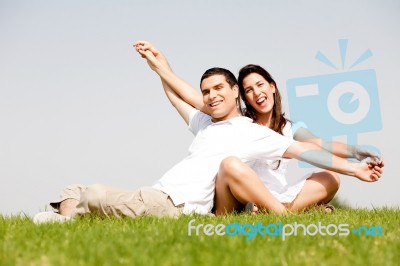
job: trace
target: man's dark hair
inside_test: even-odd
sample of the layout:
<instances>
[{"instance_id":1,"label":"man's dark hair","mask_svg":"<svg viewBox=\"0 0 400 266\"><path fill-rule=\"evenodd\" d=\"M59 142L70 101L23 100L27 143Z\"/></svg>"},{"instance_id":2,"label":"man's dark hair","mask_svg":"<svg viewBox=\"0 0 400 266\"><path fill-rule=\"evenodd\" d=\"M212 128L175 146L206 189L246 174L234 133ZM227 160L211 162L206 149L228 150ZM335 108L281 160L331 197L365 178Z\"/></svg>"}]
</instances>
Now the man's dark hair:
<instances>
[{"instance_id":1,"label":"man's dark hair","mask_svg":"<svg viewBox=\"0 0 400 266\"><path fill-rule=\"evenodd\" d=\"M215 67L209 69L205 71L201 78L200 84L200 88L203 80L212 76L217 75L223 75L230 86L232 89L234 85L238 85L238 82L236 78L232 72L226 69L217 67ZM236 100L236 105L239 112L241 114L243 113L241 103L241 96L239 92L237 99Z\"/></svg>"},{"instance_id":2,"label":"man's dark hair","mask_svg":"<svg viewBox=\"0 0 400 266\"><path fill-rule=\"evenodd\" d=\"M226 69L222 68L215 67L205 71L201 78L200 84L201 86L202 81L207 78L211 76L218 75L223 75L225 78L228 84L232 87L235 85L239 84L238 83L236 78L232 72Z\"/></svg>"}]
</instances>

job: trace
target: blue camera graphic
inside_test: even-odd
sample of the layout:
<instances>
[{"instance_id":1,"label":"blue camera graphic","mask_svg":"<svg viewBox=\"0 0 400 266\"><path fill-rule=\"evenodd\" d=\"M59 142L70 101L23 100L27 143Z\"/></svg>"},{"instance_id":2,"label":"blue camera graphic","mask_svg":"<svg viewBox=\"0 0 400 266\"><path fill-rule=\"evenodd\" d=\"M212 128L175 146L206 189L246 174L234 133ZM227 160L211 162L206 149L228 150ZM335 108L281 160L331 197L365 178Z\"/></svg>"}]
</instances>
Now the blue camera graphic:
<instances>
[{"instance_id":1,"label":"blue camera graphic","mask_svg":"<svg viewBox=\"0 0 400 266\"><path fill-rule=\"evenodd\" d=\"M377 83L375 70L371 69L354 71L289 79L286 83L290 114L290 118L294 121L301 121L305 122L309 129L319 137L328 141L338 136L347 136L347 144L357 144L357 137L359 133L374 132L382 129L382 124ZM328 59L318 52L317 59L332 67L336 68ZM339 40L342 56L342 62L344 62L343 49L347 44L347 40ZM353 66L364 60L372 54L369 49ZM306 163L301 163L302 168L306 166Z\"/></svg>"}]
</instances>

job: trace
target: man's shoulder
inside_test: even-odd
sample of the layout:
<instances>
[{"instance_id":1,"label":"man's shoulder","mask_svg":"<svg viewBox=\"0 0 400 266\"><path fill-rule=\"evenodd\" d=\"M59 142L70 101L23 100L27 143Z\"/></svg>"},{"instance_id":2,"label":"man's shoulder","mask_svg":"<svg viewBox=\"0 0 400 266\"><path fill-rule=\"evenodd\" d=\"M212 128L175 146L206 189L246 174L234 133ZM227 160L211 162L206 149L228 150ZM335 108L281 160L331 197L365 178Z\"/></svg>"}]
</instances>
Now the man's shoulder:
<instances>
[{"instance_id":1,"label":"man's shoulder","mask_svg":"<svg viewBox=\"0 0 400 266\"><path fill-rule=\"evenodd\" d=\"M238 120L239 123L236 124L240 126L237 128L240 128L249 135L254 134L252 135L261 136L277 135L278 133L268 127L255 123L253 120L247 117L243 117L240 121Z\"/></svg>"},{"instance_id":2,"label":"man's shoulder","mask_svg":"<svg viewBox=\"0 0 400 266\"><path fill-rule=\"evenodd\" d=\"M192 116L191 116L193 120L201 121L202 122L206 124L211 124L212 122L212 117L209 115L197 109L194 109L194 111L192 111Z\"/></svg>"},{"instance_id":3,"label":"man's shoulder","mask_svg":"<svg viewBox=\"0 0 400 266\"><path fill-rule=\"evenodd\" d=\"M235 126L236 127L238 131L243 131L248 133L246 134L257 133L267 134L268 128L267 128L256 123L251 119L247 117L243 116L230 120L231 124Z\"/></svg>"},{"instance_id":4,"label":"man's shoulder","mask_svg":"<svg viewBox=\"0 0 400 266\"><path fill-rule=\"evenodd\" d=\"M195 109L194 109L190 112L189 117L189 128L192 132L192 133L196 135L199 131L203 129L212 124L211 118L212 117L204 113L199 110Z\"/></svg>"}]
</instances>

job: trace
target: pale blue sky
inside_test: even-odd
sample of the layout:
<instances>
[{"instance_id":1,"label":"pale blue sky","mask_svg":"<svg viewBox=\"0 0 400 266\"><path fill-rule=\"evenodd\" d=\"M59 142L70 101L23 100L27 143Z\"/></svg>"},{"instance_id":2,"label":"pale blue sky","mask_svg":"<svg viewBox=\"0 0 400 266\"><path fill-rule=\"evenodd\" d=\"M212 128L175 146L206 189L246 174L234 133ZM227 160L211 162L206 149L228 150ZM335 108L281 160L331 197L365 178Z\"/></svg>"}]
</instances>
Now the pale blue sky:
<instances>
[{"instance_id":1,"label":"pale blue sky","mask_svg":"<svg viewBox=\"0 0 400 266\"><path fill-rule=\"evenodd\" d=\"M21 211L31 214L44 209L47 202L57 196L62 187L71 183L101 183L128 188L150 185L166 171L187 154L187 149L193 137L164 96L159 80L132 48L132 42L142 39L151 41L167 55L175 72L197 88L201 74L208 68L218 66L229 68L236 74L243 65L250 63L260 64L272 73L282 93L287 114L286 81L292 78L334 73L335 71L314 59L316 52L321 51L340 64L337 39L349 39L348 60L353 61L369 47L374 55L356 69L374 69L377 75L383 127L381 131L360 135L359 141L379 147L384 155L386 163L384 177L378 183L368 184L343 175L339 196L355 207L398 206L400 202L396 151L400 148L395 125L399 95L397 76L400 69L400 31L400 3L396 1L296 1L202 1L183 1L0 1L0 213L7 214ZM289 178L298 178L312 170L298 169L294 163L289 170Z\"/></svg>"}]
</instances>

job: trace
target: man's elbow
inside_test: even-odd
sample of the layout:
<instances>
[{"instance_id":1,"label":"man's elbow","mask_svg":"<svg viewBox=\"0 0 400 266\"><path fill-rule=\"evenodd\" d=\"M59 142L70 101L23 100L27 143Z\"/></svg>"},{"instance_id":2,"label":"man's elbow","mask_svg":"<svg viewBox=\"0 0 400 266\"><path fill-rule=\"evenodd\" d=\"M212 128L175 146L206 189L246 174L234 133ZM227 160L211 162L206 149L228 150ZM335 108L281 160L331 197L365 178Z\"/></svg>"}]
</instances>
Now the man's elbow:
<instances>
[{"instance_id":1,"label":"man's elbow","mask_svg":"<svg viewBox=\"0 0 400 266\"><path fill-rule=\"evenodd\" d=\"M297 145L296 143L298 142L295 142L291 144L286 150L282 156L284 158L293 159L297 159L298 157L299 156L295 156L298 154L297 149Z\"/></svg>"},{"instance_id":2,"label":"man's elbow","mask_svg":"<svg viewBox=\"0 0 400 266\"><path fill-rule=\"evenodd\" d=\"M300 159L302 154L306 152L308 152L314 150L318 148L316 145L310 143L295 141L289 146L283 155L284 158L296 159Z\"/></svg>"}]
</instances>

